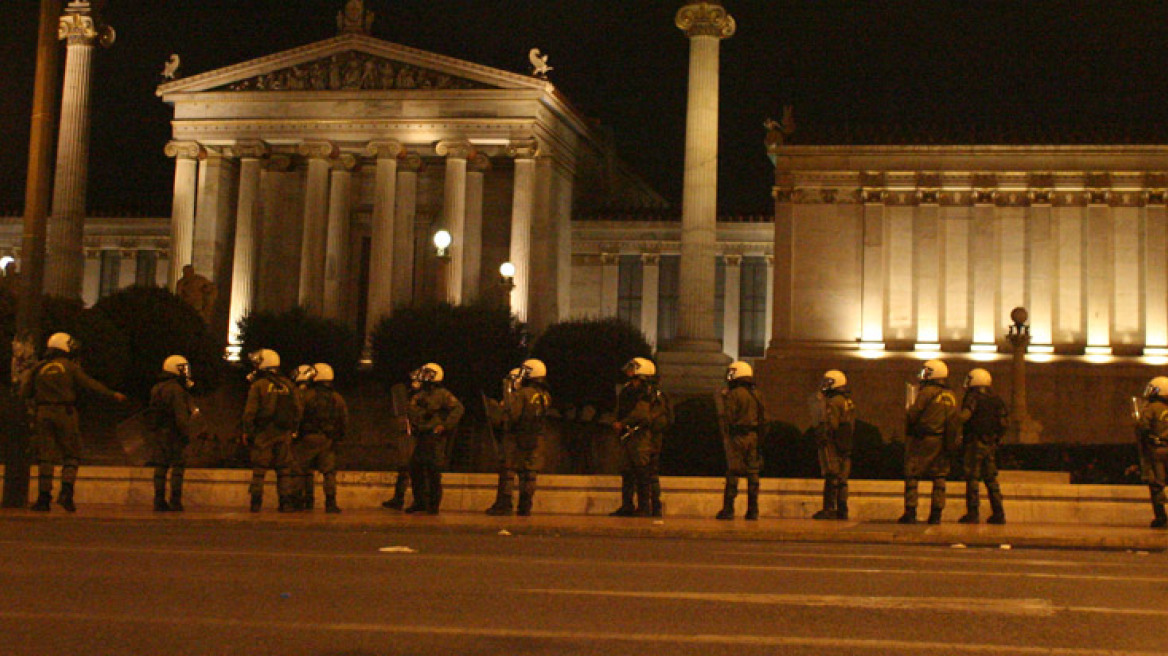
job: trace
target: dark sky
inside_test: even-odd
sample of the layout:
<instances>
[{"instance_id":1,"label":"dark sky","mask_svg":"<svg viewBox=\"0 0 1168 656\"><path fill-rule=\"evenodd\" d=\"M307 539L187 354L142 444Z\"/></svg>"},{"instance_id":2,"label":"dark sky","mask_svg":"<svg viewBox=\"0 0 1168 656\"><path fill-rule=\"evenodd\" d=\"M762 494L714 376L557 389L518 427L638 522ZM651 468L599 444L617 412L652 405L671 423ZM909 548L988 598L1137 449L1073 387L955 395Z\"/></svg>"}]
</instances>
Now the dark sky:
<instances>
[{"instance_id":1,"label":"dark sky","mask_svg":"<svg viewBox=\"0 0 1168 656\"><path fill-rule=\"evenodd\" d=\"M1032 134L1045 141L1096 140L1100 129L1120 140L1168 143L1168 32L1168 3L1157 1L928 0L724 0L738 22L738 35L722 43L720 207L725 212L767 212L773 173L762 146L764 117L780 115L782 104L793 103L800 130L795 141L824 142L846 134L862 139L945 140L984 142ZM535 46L550 54L553 82L584 113L611 127L623 158L672 201L680 201L688 42L672 21L680 0L367 0L378 14L374 36L519 73L529 73L526 51ZM161 152L169 136L170 109L154 95L162 64L171 52L181 53L186 76L335 36L334 16L343 0L109 0L106 15L119 34L116 45L96 56L89 206L95 212L141 211L168 215L173 165ZM0 0L0 212L20 212L23 202L37 9L36 0Z\"/></svg>"}]
</instances>

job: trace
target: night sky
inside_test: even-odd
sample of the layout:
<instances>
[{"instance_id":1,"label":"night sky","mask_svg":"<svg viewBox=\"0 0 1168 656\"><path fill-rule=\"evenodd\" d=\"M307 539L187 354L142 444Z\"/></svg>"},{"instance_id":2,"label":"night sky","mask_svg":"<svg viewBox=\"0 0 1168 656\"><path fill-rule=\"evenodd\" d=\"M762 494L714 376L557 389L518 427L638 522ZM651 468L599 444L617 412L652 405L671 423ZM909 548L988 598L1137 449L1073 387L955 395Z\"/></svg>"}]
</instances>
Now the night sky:
<instances>
[{"instance_id":1,"label":"night sky","mask_svg":"<svg viewBox=\"0 0 1168 656\"><path fill-rule=\"evenodd\" d=\"M738 34L722 44L720 208L724 212L769 212L773 172L764 152L762 121L792 103L799 129L794 142L905 142L926 143L1061 142L1168 143L1168 2L932 0L925 2L845 0L724 0L738 22ZM535 46L550 54L551 79L579 110L613 129L621 156L671 201L679 204L682 173L688 42L672 21L681 0L367 0L377 15L375 37L519 73L529 73L526 52ZM106 17L119 33L116 45L96 55L89 205L92 212L169 214L173 164L161 152L169 137L170 108L153 95L163 63L172 51L183 56L181 75L187 76L335 36L334 17L343 0L109 0ZM0 197L0 213L22 212L38 5L34 0L0 0Z\"/></svg>"}]
</instances>

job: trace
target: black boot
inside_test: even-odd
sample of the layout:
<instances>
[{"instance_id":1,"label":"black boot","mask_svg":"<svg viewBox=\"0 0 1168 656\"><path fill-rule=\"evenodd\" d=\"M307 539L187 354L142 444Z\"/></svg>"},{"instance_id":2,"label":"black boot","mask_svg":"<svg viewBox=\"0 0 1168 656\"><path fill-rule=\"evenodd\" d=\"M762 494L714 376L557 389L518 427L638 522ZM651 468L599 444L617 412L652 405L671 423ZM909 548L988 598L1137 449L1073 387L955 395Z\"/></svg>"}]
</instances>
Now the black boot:
<instances>
[{"instance_id":1,"label":"black boot","mask_svg":"<svg viewBox=\"0 0 1168 656\"><path fill-rule=\"evenodd\" d=\"M660 482L658 477L655 475L651 484L650 493L650 499L651 513L652 517L659 518L663 516L663 507Z\"/></svg>"},{"instance_id":2,"label":"black boot","mask_svg":"<svg viewBox=\"0 0 1168 656\"><path fill-rule=\"evenodd\" d=\"M410 484L410 475L399 472L395 482L395 487L394 496L389 500L382 503L382 508L401 511L404 507L405 494Z\"/></svg>"},{"instance_id":3,"label":"black boot","mask_svg":"<svg viewBox=\"0 0 1168 656\"><path fill-rule=\"evenodd\" d=\"M496 501L485 511L487 515L497 516L508 516L513 513L512 476L510 472L501 472L497 484Z\"/></svg>"},{"instance_id":4,"label":"black boot","mask_svg":"<svg viewBox=\"0 0 1168 656\"><path fill-rule=\"evenodd\" d=\"M967 480L965 496L967 512L957 522L961 524L976 524L980 522L979 511L980 504L978 488L979 482L975 480Z\"/></svg>"},{"instance_id":5,"label":"black boot","mask_svg":"<svg viewBox=\"0 0 1168 656\"><path fill-rule=\"evenodd\" d=\"M1160 496L1158 491L1154 490L1151 492L1154 515L1154 519L1150 526L1152 528L1164 528L1168 527L1168 514L1165 509L1165 505L1159 501Z\"/></svg>"},{"instance_id":6,"label":"black boot","mask_svg":"<svg viewBox=\"0 0 1168 656\"><path fill-rule=\"evenodd\" d=\"M642 483L638 482L636 494L637 498L637 506L632 516L641 517L648 517L652 515L651 498L651 485L647 482Z\"/></svg>"},{"instance_id":7,"label":"black boot","mask_svg":"<svg viewBox=\"0 0 1168 656\"><path fill-rule=\"evenodd\" d=\"M157 512L166 512L170 510L170 508L165 498L165 491L156 490L155 492L153 504L153 510Z\"/></svg>"},{"instance_id":8,"label":"black boot","mask_svg":"<svg viewBox=\"0 0 1168 656\"><path fill-rule=\"evenodd\" d=\"M61 489L57 499L57 503L68 512L75 512L76 508L74 502L74 484L70 482L71 483L62 483Z\"/></svg>"},{"instance_id":9,"label":"black boot","mask_svg":"<svg viewBox=\"0 0 1168 656\"><path fill-rule=\"evenodd\" d=\"M910 525L918 523L917 515L917 511L916 507L906 507L904 512L901 517L897 521L896 523Z\"/></svg>"},{"instance_id":10,"label":"black boot","mask_svg":"<svg viewBox=\"0 0 1168 656\"><path fill-rule=\"evenodd\" d=\"M837 518L837 498L834 483L829 479L825 479L823 484L822 501L822 509L812 515L812 519L819 520L833 520Z\"/></svg>"},{"instance_id":11,"label":"black boot","mask_svg":"<svg viewBox=\"0 0 1168 656\"><path fill-rule=\"evenodd\" d=\"M339 514L341 511L337 504L335 494L326 494L325 503L325 509L326 513L335 514Z\"/></svg>"},{"instance_id":12,"label":"black boot","mask_svg":"<svg viewBox=\"0 0 1168 656\"><path fill-rule=\"evenodd\" d=\"M837 501L836 520L845 520L849 519L848 497L849 493L848 483L845 482L836 484L836 495Z\"/></svg>"},{"instance_id":13,"label":"black boot","mask_svg":"<svg viewBox=\"0 0 1168 656\"><path fill-rule=\"evenodd\" d=\"M184 474L172 469L171 474L171 490L169 503L168 503L170 511L175 512L181 512L185 510L182 501Z\"/></svg>"},{"instance_id":14,"label":"black boot","mask_svg":"<svg viewBox=\"0 0 1168 656\"><path fill-rule=\"evenodd\" d=\"M533 495L529 492L525 491L521 491L519 497L517 510L516 514L520 516L530 516L533 503Z\"/></svg>"},{"instance_id":15,"label":"black boot","mask_svg":"<svg viewBox=\"0 0 1168 656\"><path fill-rule=\"evenodd\" d=\"M441 482L441 472L434 472L430 474L428 490L428 498L425 513L431 515L438 515L440 511L440 507L443 494Z\"/></svg>"},{"instance_id":16,"label":"black boot","mask_svg":"<svg viewBox=\"0 0 1168 656\"><path fill-rule=\"evenodd\" d=\"M759 516L759 483L753 482L748 484L748 507L745 516L745 520L757 520Z\"/></svg>"},{"instance_id":17,"label":"black boot","mask_svg":"<svg viewBox=\"0 0 1168 656\"><path fill-rule=\"evenodd\" d=\"M30 510L40 512L50 512L52 497L51 492L41 491L35 503L30 506Z\"/></svg>"},{"instance_id":18,"label":"black boot","mask_svg":"<svg viewBox=\"0 0 1168 656\"><path fill-rule=\"evenodd\" d=\"M937 507L932 507L929 516L927 520L928 524L935 525L940 524L942 519L942 509Z\"/></svg>"},{"instance_id":19,"label":"black boot","mask_svg":"<svg viewBox=\"0 0 1168 656\"><path fill-rule=\"evenodd\" d=\"M633 504L633 498L635 489L635 485L631 476L626 475L622 475L622 488L621 492L622 498L622 503L620 507L609 515L615 517L629 517L633 516L635 512L635 508Z\"/></svg>"},{"instance_id":20,"label":"black boot","mask_svg":"<svg viewBox=\"0 0 1168 656\"><path fill-rule=\"evenodd\" d=\"M987 519L987 523L992 524L1001 525L1006 523L1003 504L1003 500L1000 488L996 482L989 486L989 496L992 512L991 516Z\"/></svg>"},{"instance_id":21,"label":"black boot","mask_svg":"<svg viewBox=\"0 0 1168 656\"><path fill-rule=\"evenodd\" d=\"M250 502L250 512L255 513L261 512L262 504L262 493L256 493L251 495Z\"/></svg>"},{"instance_id":22,"label":"black boot","mask_svg":"<svg viewBox=\"0 0 1168 656\"><path fill-rule=\"evenodd\" d=\"M735 501L737 494L737 480L728 479L724 485L723 506L721 510L714 516L719 520L733 520L735 513Z\"/></svg>"}]
</instances>

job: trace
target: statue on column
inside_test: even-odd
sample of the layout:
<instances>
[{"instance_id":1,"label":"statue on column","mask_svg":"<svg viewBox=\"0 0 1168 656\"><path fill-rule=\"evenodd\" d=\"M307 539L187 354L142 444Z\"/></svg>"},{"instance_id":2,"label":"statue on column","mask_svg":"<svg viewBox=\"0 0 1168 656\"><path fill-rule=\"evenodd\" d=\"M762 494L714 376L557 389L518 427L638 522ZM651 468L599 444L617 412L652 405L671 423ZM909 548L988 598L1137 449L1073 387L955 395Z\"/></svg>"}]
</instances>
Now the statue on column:
<instances>
[{"instance_id":1,"label":"statue on column","mask_svg":"<svg viewBox=\"0 0 1168 656\"><path fill-rule=\"evenodd\" d=\"M194 266L189 264L183 267L183 273L176 285L176 295L198 313L205 323L209 325L211 322L218 291L213 282L207 278L195 272Z\"/></svg>"}]
</instances>

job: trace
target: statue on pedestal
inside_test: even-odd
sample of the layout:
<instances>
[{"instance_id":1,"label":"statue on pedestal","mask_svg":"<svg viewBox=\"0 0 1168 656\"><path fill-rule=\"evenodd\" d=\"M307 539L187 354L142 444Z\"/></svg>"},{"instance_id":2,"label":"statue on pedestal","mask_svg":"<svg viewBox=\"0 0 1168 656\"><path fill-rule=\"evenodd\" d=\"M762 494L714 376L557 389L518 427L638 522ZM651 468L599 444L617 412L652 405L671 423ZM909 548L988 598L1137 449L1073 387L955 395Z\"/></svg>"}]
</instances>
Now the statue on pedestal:
<instances>
[{"instance_id":1,"label":"statue on pedestal","mask_svg":"<svg viewBox=\"0 0 1168 656\"><path fill-rule=\"evenodd\" d=\"M207 278L195 272L194 266L189 264L183 267L183 274L176 284L176 295L184 302L193 308L207 324L211 322L218 291L213 282Z\"/></svg>"},{"instance_id":2,"label":"statue on pedestal","mask_svg":"<svg viewBox=\"0 0 1168 656\"><path fill-rule=\"evenodd\" d=\"M363 0L348 0L343 10L337 13L337 27L340 34L352 33L363 34L369 34L375 17L374 12L365 9Z\"/></svg>"}]
</instances>

